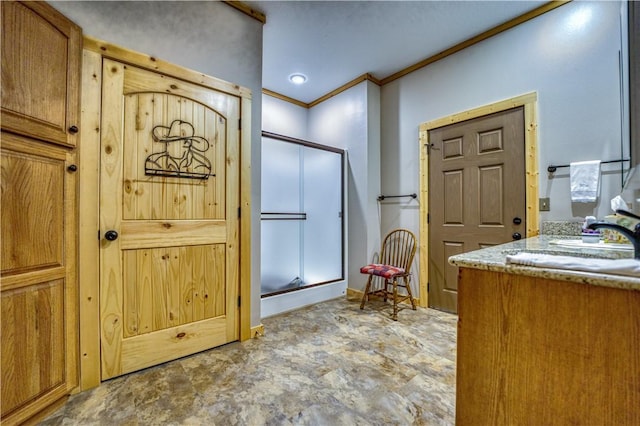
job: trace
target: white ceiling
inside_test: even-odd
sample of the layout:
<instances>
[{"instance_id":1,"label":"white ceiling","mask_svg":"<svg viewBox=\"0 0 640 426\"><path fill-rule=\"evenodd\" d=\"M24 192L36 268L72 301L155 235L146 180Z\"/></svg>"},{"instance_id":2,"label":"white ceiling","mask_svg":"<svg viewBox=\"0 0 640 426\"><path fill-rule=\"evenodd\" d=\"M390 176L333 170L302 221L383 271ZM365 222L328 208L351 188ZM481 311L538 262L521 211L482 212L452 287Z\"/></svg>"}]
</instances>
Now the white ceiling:
<instances>
[{"instance_id":1,"label":"white ceiling","mask_svg":"<svg viewBox=\"0 0 640 426\"><path fill-rule=\"evenodd\" d=\"M546 1L476 1L245 1L249 6L266 14L263 37L263 87L303 102L309 103L363 74L370 73L376 78L381 79L546 3ZM296 86L289 82L288 76L298 72L307 75L308 80L304 85Z\"/></svg>"}]
</instances>

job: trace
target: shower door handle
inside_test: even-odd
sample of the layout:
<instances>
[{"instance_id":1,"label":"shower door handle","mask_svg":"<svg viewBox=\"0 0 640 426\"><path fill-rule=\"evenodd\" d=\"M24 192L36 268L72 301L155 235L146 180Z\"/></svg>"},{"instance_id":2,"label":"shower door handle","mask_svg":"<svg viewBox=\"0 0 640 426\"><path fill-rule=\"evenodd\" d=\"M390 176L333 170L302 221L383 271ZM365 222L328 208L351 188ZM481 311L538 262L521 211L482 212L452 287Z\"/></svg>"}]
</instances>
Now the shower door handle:
<instances>
[{"instance_id":1,"label":"shower door handle","mask_svg":"<svg viewBox=\"0 0 640 426\"><path fill-rule=\"evenodd\" d=\"M307 220L307 214L303 212L302 213L280 212L261 212L261 220Z\"/></svg>"}]
</instances>

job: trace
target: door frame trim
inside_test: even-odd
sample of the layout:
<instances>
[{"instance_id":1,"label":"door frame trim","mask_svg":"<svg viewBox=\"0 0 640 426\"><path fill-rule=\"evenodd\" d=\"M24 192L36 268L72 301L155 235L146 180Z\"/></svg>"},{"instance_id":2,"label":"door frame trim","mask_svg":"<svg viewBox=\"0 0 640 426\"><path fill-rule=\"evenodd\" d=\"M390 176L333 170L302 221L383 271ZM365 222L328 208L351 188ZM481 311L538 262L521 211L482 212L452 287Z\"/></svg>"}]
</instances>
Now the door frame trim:
<instances>
[{"instance_id":1,"label":"door frame trim","mask_svg":"<svg viewBox=\"0 0 640 426\"><path fill-rule=\"evenodd\" d=\"M237 97L240 102L240 134L239 165L240 173L239 192L240 224L239 248L240 256L238 293L242 301L239 313L239 340L243 341L251 338L251 133L251 93L250 89L213 77L140 53L86 36L83 41L83 58L81 104L81 127L79 149L79 220L78 241L79 289L80 385L77 391L83 391L99 386L101 382L100 331L100 293L99 246L96 242L96 231L100 229L99 220L99 174L101 122L102 59L110 59L176 78Z\"/></svg>"},{"instance_id":2,"label":"door frame trim","mask_svg":"<svg viewBox=\"0 0 640 426\"><path fill-rule=\"evenodd\" d=\"M429 131L437 128L456 123L519 107L524 107L525 145L525 172L526 222L527 226L526 237L532 237L539 234L539 213L537 204L539 195L539 171L537 149L537 92L532 92L430 121L420 124L419 131L420 155L420 192L419 235L419 306L428 308L428 298L427 285L429 278L428 262L429 256L429 227L427 223L427 217L429 210L429 174L428 159Z\"/></svg>"}]
</instances>

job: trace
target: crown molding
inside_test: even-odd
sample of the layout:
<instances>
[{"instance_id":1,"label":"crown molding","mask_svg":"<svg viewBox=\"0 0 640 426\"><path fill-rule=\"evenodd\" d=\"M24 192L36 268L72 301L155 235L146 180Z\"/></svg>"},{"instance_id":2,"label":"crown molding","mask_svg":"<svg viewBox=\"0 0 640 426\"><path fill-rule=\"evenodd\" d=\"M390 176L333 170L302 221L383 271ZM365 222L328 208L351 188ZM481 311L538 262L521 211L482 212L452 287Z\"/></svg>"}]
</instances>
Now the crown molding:
<instances>
[{"instance_id":1,"label":"crown molding","mask_svg":"<svg viewBox=\"0 0 640 426\"><path fill-rule=\"evenodd\" d=\"M566 4L573 0L560 0L558 1L551 1L537 8L501 24L473 37L455 45L445 50L408 67L379 80L369 73L364 74L354 79L321 97L309 103L305 103L278 93L265 89L262 90L263 93L295 104L303 107L310 108L317 105L322 102L333 97L366 80L371 81L380 86L385 85L424 67L454 54L535 18Z\"/></svg>"},{"instance_id":2,"label":"crown molding","mask_svg":"<svg viewBox=\"0 0 640 426\"><path fill-rule=\"evenodd\" d=\"M533 10L508 21L451 47L437 54L432 56L382 79L380 84L384 85L424 67L454 54L510 29L570 2L572 0L564 0L562 1L551 1Z\"/></svg>"},{"instance_id":3,"label":"crown molding","mask_svg":"<svg viewBox=\"0 0 640 426\"><path fill-rule=\"evenodd\" d=\"M309 104L276 92L270 90L263 87L262 92L263 94L279 99L305 108L309 108Z\"/></svg>"},{"instance_id":4,"label":"crown molding","mask_svg":"<svg viewBox=\"0 0 640 426\"><path fill-rule=\"evenodd\" d=\"M310 108L339 94L364 81L371 81L376 84L380 86L380 80L376 79L372 74L366 73L352 80L317 99L309 103L308 106Z\"/></svg>"},{"instance_id":5,"label":"crown molding","mask_svg":"<svg viewBox=\"0 0 640 426\"><path fill-rule=\"evenodd\" d=\"M262 24L266 24L266 15L263 13L250 7L250 6L240 1L227 1L223 0L223 4L224 3L238 10L254 19L259 20Z\"/></svg>"}]
</instances>

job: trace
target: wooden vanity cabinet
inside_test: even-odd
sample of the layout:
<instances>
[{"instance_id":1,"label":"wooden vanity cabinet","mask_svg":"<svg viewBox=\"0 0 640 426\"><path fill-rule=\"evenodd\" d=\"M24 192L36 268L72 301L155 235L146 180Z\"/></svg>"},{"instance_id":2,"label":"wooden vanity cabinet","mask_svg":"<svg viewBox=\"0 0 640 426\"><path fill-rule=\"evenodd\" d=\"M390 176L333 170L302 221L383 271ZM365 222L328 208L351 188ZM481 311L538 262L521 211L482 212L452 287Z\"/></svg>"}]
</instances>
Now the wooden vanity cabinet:
<instances>
[{"instance_id":1,"label":"wooden vanity cabinet","mask_svg":"<svg viewBox=\"0 0 640 426\"><path fill-rule=\"evenodd\" d=\"M459 308L456 392L456 425L640 425L640 297L640 291L466 268L459 268Z\"/></svg>"},{"instance_id":2,"label":"wooden vanity cabinet","mask_svg":"<svg viewBox=\"0 0 640 426\"><path fill-rule=\"evenodd\" d=\"M1 310L1 423L9 425L33 421L63 403L78 382L77 197L76 137L78 132L81 30L46 3L2 1L2 20L1 143L0 148L1 170L0 288Z\"/></svg>"}]
</instances>

